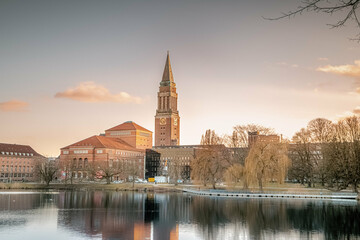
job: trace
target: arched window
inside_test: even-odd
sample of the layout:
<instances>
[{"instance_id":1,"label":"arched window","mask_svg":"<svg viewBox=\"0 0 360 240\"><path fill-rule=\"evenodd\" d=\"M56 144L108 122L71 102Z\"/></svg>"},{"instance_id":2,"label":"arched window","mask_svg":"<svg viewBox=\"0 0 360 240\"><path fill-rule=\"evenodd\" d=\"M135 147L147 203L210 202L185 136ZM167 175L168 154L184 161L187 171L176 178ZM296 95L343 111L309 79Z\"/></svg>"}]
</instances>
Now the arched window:
<instances>
[{"instance_id":1,"label":"arched window","mask_svg":"<svg viewBox=\"0 0 360 240\"><path fill-rule=\"evenodd\" d=\"M85 169L88 165L88 159L86 157L84 160L84 167Z\"/></svg>"},{"instance_id":2,"label":"arched window","mask_svg":"<svg viewBox=\"0 0 360 240\"><path fill-rule=\"evenodd\" d=\"M78 163L78 168L82 168L83 167L82 162L82 158L79 158Z\"/></svg>"},{"instance_id":3,"label":"arched window","mask_svg":"<svg viewBox=\"0 0 360 240\"><path fill-rule=\"evenodd\" d=\"M73 159L72 168L77 168L77 159L75 158Z\"/></svg>"}]
</instances>

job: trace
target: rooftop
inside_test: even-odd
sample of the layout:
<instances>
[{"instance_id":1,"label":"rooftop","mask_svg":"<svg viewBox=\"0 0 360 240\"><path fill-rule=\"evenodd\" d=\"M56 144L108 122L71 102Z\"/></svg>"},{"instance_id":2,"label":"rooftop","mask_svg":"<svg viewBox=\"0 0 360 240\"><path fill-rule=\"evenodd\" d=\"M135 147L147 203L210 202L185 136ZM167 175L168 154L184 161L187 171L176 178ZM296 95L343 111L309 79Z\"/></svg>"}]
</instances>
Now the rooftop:
<instances>
[{"instance_id":1,"label":"rooftop","mask_svg":"<svg viewBox=\"0 0 360 240\"><path fill-rule=\"evenodd\" d=\"M139 152L144 150L137 149L131 146L124 141L120 139L116 138L110 138L103 136L99 136L95 135L93 136L85 139L75 143L61 149L68 149L72 147L88 147L103 148L118 149L131 151L135 151Z\"/></svg>"},{"instance_id":2,"label":"rooftop","mask_svg":"<svg viewBox=\"0 0 360 240\"><path fill-rule=\"evenodd\" d=\"M129 130L138 130L150 132L149 130L139 125L132 121L127 121L121 124L106 130L107 131L112 131Z\"/></svg>"},{"instance_id":3,"label":"rooftop","mask_svg":"<svg viewBox=\"0 0 360 240\"><path fill-rule=\"evenodd\" d=\"M33 148L28 145L9 144L5 143L0 143L0 153L4 153L7 155L18 155L18 153L20 157L21 155L25 156L38 156L43 157L43 156L37 153Z\"/></svg>"}]
</instances>

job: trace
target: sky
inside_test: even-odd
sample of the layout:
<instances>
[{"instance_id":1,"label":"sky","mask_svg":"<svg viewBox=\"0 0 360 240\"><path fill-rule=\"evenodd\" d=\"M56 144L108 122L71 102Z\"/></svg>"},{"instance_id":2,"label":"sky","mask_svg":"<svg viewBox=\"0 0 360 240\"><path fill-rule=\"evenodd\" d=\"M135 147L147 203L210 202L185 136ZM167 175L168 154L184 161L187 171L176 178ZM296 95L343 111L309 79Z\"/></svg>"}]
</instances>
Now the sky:
<instances>
[{"instance_id":1,"label":"sky","mask_svg":"<svg viewBox=\"0 0 360 240\"><path fill-rule=\"evenodd\" d=\"M274 128L277 133L289 138L314 118L321 117L335 121L345 116L360 112L360 43L350 40L358 31L352 24L336 29L330 29L327 24L336 22L338 16L310 13L288 19L270 21L263 18L278 16L297 7L300 1L292 0L233 1L229 0L164 1L74 0L57 1L53 0L1 0L0 5L0 142L30 145L38 152L46 156L58 156L61 148L88 137L102 133L107 129L126 121L133 121L154 132L154 119L157 103L157 94L168 50L178 94L178 106L181 119L180 144L199 144L202 135L206 129L214 129L217 134L231 134L233 126L252 123Z\"/></svg>"}]
</instances>

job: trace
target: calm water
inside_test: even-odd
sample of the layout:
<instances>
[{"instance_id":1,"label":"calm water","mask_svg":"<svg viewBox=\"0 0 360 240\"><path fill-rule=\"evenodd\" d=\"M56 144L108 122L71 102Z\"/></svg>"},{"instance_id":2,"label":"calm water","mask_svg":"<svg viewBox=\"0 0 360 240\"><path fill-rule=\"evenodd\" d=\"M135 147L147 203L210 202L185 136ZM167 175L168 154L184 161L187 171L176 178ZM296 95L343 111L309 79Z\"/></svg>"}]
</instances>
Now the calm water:
<instances>
[{"instance_id":1,"label":"calm water","mask_svg":"<svg viewBox=\"0 0 360 240\"><path fill-rule=\"evenodd\" d=\"M254 199L212 198L180 194L149 194L125 192L99 192L74 192L42 193L36 192L0 193L0 239L122 239L183 239L188 240L201 239L360 239L360 205L354 202Z\"/></svg>"}]
</instances>

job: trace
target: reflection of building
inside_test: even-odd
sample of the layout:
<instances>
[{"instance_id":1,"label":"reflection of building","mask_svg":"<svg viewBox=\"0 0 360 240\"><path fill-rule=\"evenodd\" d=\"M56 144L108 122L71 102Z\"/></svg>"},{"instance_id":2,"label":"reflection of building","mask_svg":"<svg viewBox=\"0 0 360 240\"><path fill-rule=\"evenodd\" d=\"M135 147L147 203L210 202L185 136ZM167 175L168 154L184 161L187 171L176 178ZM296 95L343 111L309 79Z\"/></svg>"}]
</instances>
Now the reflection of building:
<instances>
[{"instance_id":1,"label":"reflection of building","mask_svg":"<svg viewBox=\"0 0 360 240\"><path fill-rule=\"evenodd\" d=\"M91 237L100 235L102 239L118 239L141 240L145 239L170 240L179 240L179 227L177 220L185 222L189 222L189 213L191 201L182 195L152 194L121 192L60 192L57 204L59 209L58 214L58 225L61 227L66 227ZM72 209L70 215L68 209Z\"/></svg>"},{"instance_id":2,"label":"reflection of building","mask_svg":"<svg viewBox=\"0 0 360 240\"><path fill-rule=\"evenodd\" d=\"M177 100L178 96L176 90L176 85L174 81L171 66L168 52L164 70L162 80L160 84L158 95L158 106L156 111L155 122L155 146L172 146L180 144L180 119L177 107Z\"/></svg>"},{"instance_id":3,"label":"reflection of building","mask_svg":"<svg viewBox=\"0 0 360 240\"><path fill-rule=\"evenodd\" d=\"M0 181L20 181L24 180L27 181L34 180L34 170L36 161L42 159L46 159L42 155L38 154L34 149L27 145L23 145L11 144L0 143L0 160L1 168L0 177Z\"/></svg>"},{"instance_id":4,"label":"reflection of building","mask_svg":"<svg viewBox=\"0 0 360 240\"><path fill-rule=\"evenodd\" d=\"M93 136L70 145L61 149L60 161L65 170L65 168L71 169L72 174L74 178L87 178L88 176L86 168L93 163L106 162L110 167L114 167L121 162L131 162L137 165L141 173L139 177L144 178L144 165L145 149L152 143L152 132L140 126L133 122L126 122L115 127L109 129L105 131L105 136Z\"/></svg>"}]
</instances>

